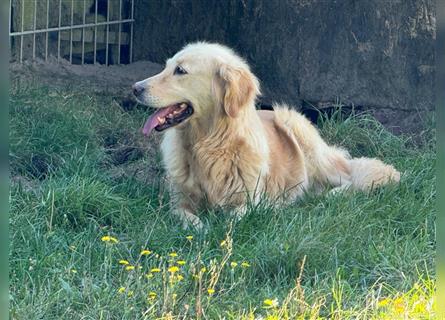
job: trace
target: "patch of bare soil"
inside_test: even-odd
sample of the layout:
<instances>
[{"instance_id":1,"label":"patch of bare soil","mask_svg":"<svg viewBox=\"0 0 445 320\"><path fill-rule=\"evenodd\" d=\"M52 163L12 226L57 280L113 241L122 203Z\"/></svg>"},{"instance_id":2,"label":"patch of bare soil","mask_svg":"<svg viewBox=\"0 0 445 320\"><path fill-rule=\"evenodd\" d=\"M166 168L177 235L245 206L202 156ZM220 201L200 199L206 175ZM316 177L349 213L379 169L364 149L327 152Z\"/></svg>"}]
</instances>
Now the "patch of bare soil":
<instances>
[{"instance_id":1,"label":"patch of bare soil","mask_svg":"<svg viewBox=\"0 0 445 320\"><path fill-rule=\"evenodd\" d=\"M32 63L26 62L22 64L16 63L10 64L9 68L11 85L12 89L33 84L37 82L44 85L60 88L73 87L81 89L85 89L89 92L114 94L116 96L128 96L131 92L131 85L135 82L151 76L161 71L163 67L159 64L146 61L139 61L126 65L113 65L109 66L99 65L72 65L67 61L62 59L58 62L56 58L50 58L47 62L38 60Z\"/></svg>"},{"instance_id":2,"label":"patch of bare soil","mask_svg":"<svg viewBox=\"0 0 445 320\"><path fill-rule=\"evenodd\" d=\"M39 181L30 179L28 177L20 175L15 175L10 177L10 186L11 188L18 187L22 188L22 190L28 193L33 193L38 194L39 192Z\"/></svg>"}]
</instances>

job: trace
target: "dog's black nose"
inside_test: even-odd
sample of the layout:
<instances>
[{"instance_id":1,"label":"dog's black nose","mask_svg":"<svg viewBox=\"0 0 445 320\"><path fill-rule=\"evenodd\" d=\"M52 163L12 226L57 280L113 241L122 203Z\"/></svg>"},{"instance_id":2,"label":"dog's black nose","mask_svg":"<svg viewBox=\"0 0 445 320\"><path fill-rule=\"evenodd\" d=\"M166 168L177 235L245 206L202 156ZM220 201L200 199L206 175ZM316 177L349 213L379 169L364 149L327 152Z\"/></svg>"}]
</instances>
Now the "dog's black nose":
<instances>
[{"instance_id":1,"label":"dog's black nose","mask_svg":"<svg viewBox=\"0 0 445 320\"><path fill-rule=\"evenodd\" d=\"M135 83L132 87L133 91L133 93L136 97L140 96L143 92L144 91L144 87L143 86L138 84L139 83Z\"/></svg>"}]
</instances>

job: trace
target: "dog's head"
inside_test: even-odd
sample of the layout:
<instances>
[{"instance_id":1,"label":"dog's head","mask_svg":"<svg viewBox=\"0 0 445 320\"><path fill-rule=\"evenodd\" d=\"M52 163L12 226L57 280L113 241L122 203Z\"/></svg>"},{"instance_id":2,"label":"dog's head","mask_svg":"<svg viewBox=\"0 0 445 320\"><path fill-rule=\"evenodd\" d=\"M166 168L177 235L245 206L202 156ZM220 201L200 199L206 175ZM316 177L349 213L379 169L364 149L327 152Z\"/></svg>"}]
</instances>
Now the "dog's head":
<instances>
[{"instance_id":1,"label":"dog's head","mask_svg":"<svg viewBox=\"0 0 445 320\"><path fill-rule=\"evenodd\" d=\"M217 44L201 43L194 43L187 46L167 61L165 68L162 72L150 78L138 82L133 85L133 92L139 102L158 109L146 122L143 130L144 134L149 134L153 129L160 131L179 125L184 126L188 123L194 121L198 124L211 124L215 118L224 117L235 118L245 111L254 108L254 101L259 92L259 84L257 79L251 72L246 62L228 48Z\"/></svg>"}]
</instances>

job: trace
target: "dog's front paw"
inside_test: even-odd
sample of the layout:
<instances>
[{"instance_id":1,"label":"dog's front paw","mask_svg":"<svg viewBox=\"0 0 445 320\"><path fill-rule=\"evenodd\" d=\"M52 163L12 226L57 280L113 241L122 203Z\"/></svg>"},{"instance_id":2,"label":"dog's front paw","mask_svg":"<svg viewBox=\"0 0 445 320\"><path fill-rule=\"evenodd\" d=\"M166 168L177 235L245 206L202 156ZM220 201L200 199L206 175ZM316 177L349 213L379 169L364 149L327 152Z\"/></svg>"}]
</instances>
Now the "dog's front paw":
<instances>
[{"instance_id":1,"label":"dog's front paw","mask_svg":"<svg viewBox=\"0 0 445 320\"><path fill-rule=\"evenodd\" d=\"M184 230L192 228L199 232L205 232L206 230L204 223L196 216L194 214L193 217L188 216L185 220L184 218L182 222L182 227Z\"/></svg>"},{"instance_id":2,"label":"dog's front paw","mask_svg":"<svg viewBox=\"0 0 445 320\"><path fill-rule=\"evenodd\" d=\"M185 209L177 209L173 211L173 214L179 217L182 223L182 227L184 230L192 228L200 232L204 232L206 231L205 226L202 221L198 217L187 210Z\"/></svg>"}]
</instances>

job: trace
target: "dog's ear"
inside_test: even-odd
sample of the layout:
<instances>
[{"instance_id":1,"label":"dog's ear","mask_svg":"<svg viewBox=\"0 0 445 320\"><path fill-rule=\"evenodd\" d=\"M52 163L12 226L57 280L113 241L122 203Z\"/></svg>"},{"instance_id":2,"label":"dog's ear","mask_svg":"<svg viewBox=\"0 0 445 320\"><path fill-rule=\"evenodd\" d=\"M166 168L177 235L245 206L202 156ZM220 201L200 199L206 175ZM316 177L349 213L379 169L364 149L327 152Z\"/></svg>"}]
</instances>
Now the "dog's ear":
<instances>
[{"instance_id":1,"label":"dog's ear","mask_svg":"<svg viewBox=\"0 0 445 320\"><path fill-rule=\"evenodd\" d=\"M223 83L223 101L222 101L225 112L229 117L236 117L241 109L249 104L253 103L257 95L260 93L258 80L247 67L235 67L225 64L221 64L218 74Z\"/></svg>"}]
</instances>

